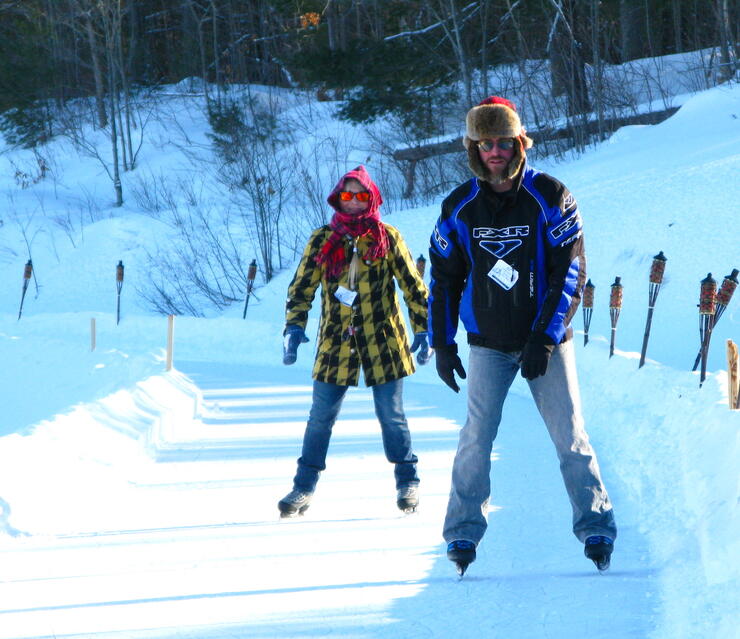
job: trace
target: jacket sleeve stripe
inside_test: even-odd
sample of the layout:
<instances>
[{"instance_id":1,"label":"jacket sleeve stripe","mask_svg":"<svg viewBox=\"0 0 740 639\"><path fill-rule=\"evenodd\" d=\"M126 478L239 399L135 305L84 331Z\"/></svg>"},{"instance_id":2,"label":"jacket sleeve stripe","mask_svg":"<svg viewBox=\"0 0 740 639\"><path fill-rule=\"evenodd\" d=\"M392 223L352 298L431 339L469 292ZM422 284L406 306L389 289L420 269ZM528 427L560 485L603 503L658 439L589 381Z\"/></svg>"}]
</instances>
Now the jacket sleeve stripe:
<instances>
[{"instance_id":1,"label":"jacket sleeve stripe","mask_svg":"<svg viewBox=\"0 0 740 639\"><path fill-rule=\"evenodd\" d=\"M461 209L478 194L480 188L476 179L472 180L471 191L455 208L450 216L443 220L441 224L437 223L434 229L431 240L431 246L437 250L443 257L448 258L452 250L452 243L450 239L450 232L458 226L458 215Z\"/></svg>"},{"instance_id":2,"label":"jacket sleeve stripe","mask_svg":"<svg viewBox=\"0 0 740 639\"><path fill-rule=\"evenodd\" d=\"M444 312L444 326L438 326L439 315L435 313L433 316L433 308L438 308L439 304L439 299L434 297L433 290L441 291L440 287L436 286L437 282L432 278L430 280L430 292L428 298L428 334L430 344L438 343L435 340L435 334L440 333L444 333L444 344L450 344L454 343L457 330L457 312L454 311L452 301L447 293L444 294L441 300L443 304Z\"/></svg>"},{"instance_id":3,"label":"jacket sleeve stripe","mask_svg":"<svg viewBox=\"0 0 740 639\"><path fill-rule=\"evenodd\" d=\"M471 322L475 325L471 302L470 282L463 293L456 282L462 283L469 268L464 259L472 260L471 241L469 229L460 219L460 211L479 194L480 187L476 178L470 180L470 190L449 214L443 213L436 225L430 241L430 258L432 265L432 273L430 281L429 310L429 333L430 343L436 346L454 344L461 314L464 322ZM473 330L471 325L465 324L468 331Z\"/></svg>"},{"instance_id":4,"label":"jacket sleeve stripe","mask_svg":"<svg viewBox=\"0 0 740 639\"><path fill-rule=\"evenodd\" d=\"M468 280L461 299L460 316L466 329L470 333L479 333L480 331L476 318L472 303L473 299L473 278L468 278Z\"/></svg>"},{"instance_id":5,"label":"jacket sleeve stripe","mask_svg":"<svg viewBox=\"0 0 740 639\"><path fill-rule=\"evenodd\" d=\"M578 236L582 228L582 220L573 196L568 193L565 197L562 211L560 206L549 206L540 192L534 187L533 180L536 174L525 176L522 187L526 189L538 203L544 216L545 227L547 228L547 237L551 246L557 247Z\"/></svg>"}]
</instances>

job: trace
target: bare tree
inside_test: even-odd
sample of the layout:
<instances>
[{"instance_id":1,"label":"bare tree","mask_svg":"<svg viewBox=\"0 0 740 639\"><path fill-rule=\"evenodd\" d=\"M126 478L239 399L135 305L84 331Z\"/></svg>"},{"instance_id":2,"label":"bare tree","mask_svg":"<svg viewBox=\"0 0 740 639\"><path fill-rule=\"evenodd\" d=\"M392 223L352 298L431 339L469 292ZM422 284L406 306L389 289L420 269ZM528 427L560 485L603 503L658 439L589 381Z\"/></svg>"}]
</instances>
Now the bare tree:
<instances>
[{"instance_id":1,"label":"bare tree","mask_svg":"<svg viewBox=\"0 0 740 639\"><path fill-rule=\"evenodd\" d=\"M468 5L462 10L458 8L456 0L434 0L429 2L428 8L443 30L445 37L453 52L461 81L462 80L465 104L473 104L472 77L472 67L471 56L467 49L469 39L464 32L467 21L480 10L481 6L476 4Z\"/></svg>"},{"instance_id":2,"label":"bare tree","mask_svg":"<svg viewBox=\"0 0 740 639\"><path fill-rule=\"evenodd\" d=\"M592 93L597 117L598 127L598 139L602 141L605 137L604 120L604 108L603 73L601 53L600 21L600 0L591 0L591 38L592 60L593 79L592 84Z\"/></svg>"},{"instance_id":3,"label":"bare tree","mask_svg":"<svg viewBox=\"0 0 740 639\"><path fill-rule=\"evenodd\" d=\"M213 20L213 16L210 15L210 8L206 2L200 2L197 0L186 0L185 4L195 27L195 32L197 36L198 48L203 84L206 100L210 101L208 79L207 48L205 40L205 25L209 20Z\"/></svg>"},{"instance_id":4,"label":"bare tree","mask_svg":"<svg viewBox=\"0 0 740 639\"><path fill-rule=\"evenodd\" d=\"M157 218L169 226L172 231L161 244L147 255L148 281L137 290L155 311L168 314L185 314L202 317L211 309L219 311L244 297L248 264L243 248L249 239L245 229L241 227L241 216L229 207L211 203L212 199L201 193L193 178L179 180L173 184L162 175L148 179L141 178L137 197L151 208Z\"/></svg>"},{"instance_id":5,"label":"bare tree","mask_svg":"<svg viewBox=\"0 0 740 639\"><path fill-rule=\"evenodd\" d=\"M645 7L642 0L620 0L619 8L621 56L623 62L644 56L646 37L646 24Z\"/></svg>"},{"instance_id":6,"label":"bare tree","mask_svg":"<svg viewBox=\"0 0 740 639\"><path fill-rule=\"evenodd\" d=\"M82 4L82 0L77 0L77 5L83 17L84 25L87 36L93 70L95 86L95 99L97 111L98 125L101 128L105 128L108 123L108 118L105 105L105 91L102 66L100 58L100 48L98 38L93 27L93 22L91 16L92 7L89 5L83 8Z\"/></svg>"},{"instance_id":7,"label":"bare tree","mask_svg":"<svg viewBox=\"0 0 740 639\"><path fill-rule=\"evenodd\" d=\"M587 113L591 110L586 81L583 46L574 29L582 0L549 0L554 9L554 14L549 51L550 55L552 80L552 89L554 96L565 94L567 105L567 114L576 148L583 149L587 139L584 129L587 122Z\"/></svg>"},{"instance_id":8,"label":"bare tree","mask_svg":"<svg viewBox=\"0 0 740 639\"><path fill-rule=\"evenodd\" d=\"M732 36L732 32L730 20L730 13L728 0L714 0L714 6L718 27L718 34L720 57L720 68L717 79L721 82L731 79L735 74L738 67L734 40Z\"/></svg>"}]
</instances>

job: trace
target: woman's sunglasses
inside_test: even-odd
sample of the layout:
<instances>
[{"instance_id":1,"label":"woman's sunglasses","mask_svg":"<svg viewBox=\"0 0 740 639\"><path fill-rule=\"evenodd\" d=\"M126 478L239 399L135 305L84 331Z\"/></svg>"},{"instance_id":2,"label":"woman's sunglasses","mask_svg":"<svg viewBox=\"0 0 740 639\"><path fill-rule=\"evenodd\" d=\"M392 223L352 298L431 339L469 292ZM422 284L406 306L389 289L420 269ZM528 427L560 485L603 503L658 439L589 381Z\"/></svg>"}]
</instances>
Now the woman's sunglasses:
<instances>
[{"instance_id":1,"label":"woman's sunglasses","mask_svg":"<svg viewBox=\"0 0 740 639\"><path fill-rule=\"evenodd\" d=\"M368 202L370 198L370 193L366 191L356 193L351 191L340 191L339 196L340 200L344 202L348 202L355 198L360 202Z\"/></svg>"},{"instance_id":2,"label":"woman's sunglasses","mask_svg":"<svg viewBox=\"0 0 740 639\"><path fill-rule=\"evenodd\" d=\"M481 140L477 142L478 148L485 152L491 151L496 145L500 150L507 151L513 149L515 141L513 138L501 138L497 140L487 139Z\"/></svg>"}]
</instances>

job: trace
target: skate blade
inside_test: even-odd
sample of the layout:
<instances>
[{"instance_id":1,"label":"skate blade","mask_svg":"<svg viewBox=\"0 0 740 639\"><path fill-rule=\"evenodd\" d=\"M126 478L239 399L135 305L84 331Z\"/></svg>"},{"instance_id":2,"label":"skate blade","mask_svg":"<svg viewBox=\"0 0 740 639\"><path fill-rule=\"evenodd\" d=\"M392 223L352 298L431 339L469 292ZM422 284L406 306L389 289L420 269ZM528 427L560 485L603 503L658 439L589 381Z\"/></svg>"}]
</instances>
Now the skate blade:
<instances>
[{"instance_id":1,"label":"skate blade","mask_svg":"<svg viewBox=\"0 0 740 639\"><path fill-rule=\"evenodd\" d=\"M403 501L397 501L397 508L403 512L408 513L415 512L419 504L410 504Z\"/></svg>"},{"instance_id":2,"label":"skate blade","mask_svg":"<svg viewBox=\"0 0 740 639\"><path fill-rule=\"evenodd\" d=\"M459 577L461 580L464 575L469 565L470 564L460 563L456 563L456 570Z\"/></svg>"},{"instance_id":3,"label":"skate blade","mask_svg":"<svg viewBox=\"0 0 740 639\"><path fill-rule=\"evenodd\" d=\"M594 560L594 563L599 572L602 573L606 572L609 569L610 565L610 560L608 559L606 560Z\"/></svg>"},{"instance_id":4,"label":"skate blade","mask_svg":"<svg viewBox=\"0 0 740 639\"><path fill-rule=\"evenodd\" d=\"M304 515L309 506L305 506L297 511L284 511L280 510L280 519L294 519Z\"/></svg>"}]
</instances>

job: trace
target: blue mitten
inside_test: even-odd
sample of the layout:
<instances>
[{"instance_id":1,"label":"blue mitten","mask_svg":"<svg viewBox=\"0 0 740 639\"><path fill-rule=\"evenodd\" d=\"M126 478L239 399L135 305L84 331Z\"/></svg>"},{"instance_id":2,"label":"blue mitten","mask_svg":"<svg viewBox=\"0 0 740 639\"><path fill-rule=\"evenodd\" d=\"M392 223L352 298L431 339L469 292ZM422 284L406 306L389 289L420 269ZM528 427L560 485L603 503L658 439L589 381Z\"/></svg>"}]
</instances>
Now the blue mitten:
<instances>
[{"instance_id":1,"label":"blue mitten","mask_svg":"<svg viewBox=\"0 0 740 639\"><path fill-rule=\"evenodd\" d=\"M433 353L429 346L428 339L428 332L421 332L416 334L415 334L413 342L410 349L412 353L418 351L416 358L419 365L426 365L429 361Z\"/></svg>"},{"instance_id":2,"label":"blue mitten","mask_svg":"<svg viewBox=\"0 0 740 639\"><path fill-rule=\"evenodd\" d=\"M301 343L305 343L309 341L305 334L304 330L300 327L295 325L287 325L284 331L283 354L283 363L286 365L290 365L296 362L297 356L297 351L298 347Z\"/></svg>"}]
</instances>

